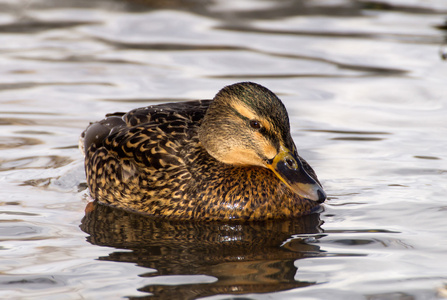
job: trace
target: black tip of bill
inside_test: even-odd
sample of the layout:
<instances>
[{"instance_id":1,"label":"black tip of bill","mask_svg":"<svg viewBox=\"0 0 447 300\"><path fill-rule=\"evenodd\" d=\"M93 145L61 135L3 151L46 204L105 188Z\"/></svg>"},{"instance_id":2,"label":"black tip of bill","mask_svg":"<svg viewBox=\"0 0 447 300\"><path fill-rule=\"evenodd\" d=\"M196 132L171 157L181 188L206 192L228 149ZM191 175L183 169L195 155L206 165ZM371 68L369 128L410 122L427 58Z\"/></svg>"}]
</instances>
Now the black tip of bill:
<instances>
[{"instance_id":1,"label":"black tip of bill","mask_svg":"<svg viewBox=\"0 0 447 300\"><path fill-rule=\"evenodd\" d=\"M323 203L326 199L327 197L325 192L321 189L317 191L318 197L318 201L316 202Z\"/></svg>"}]
</instances>

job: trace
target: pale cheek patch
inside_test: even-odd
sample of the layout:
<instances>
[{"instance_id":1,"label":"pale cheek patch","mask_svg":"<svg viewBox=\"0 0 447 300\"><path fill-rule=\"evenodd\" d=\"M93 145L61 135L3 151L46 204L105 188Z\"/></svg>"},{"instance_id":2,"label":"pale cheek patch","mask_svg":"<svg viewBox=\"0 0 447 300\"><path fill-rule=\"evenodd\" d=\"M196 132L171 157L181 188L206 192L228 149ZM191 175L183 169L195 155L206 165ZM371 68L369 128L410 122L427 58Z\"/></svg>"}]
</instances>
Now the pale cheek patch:
<instances>
[{"instance_id":1,"label":"pale cheek patch","mask_svg":"<svg viewBox=\"0 0 447 300\"><path fill-rule=\"evenodd\" d=\"M265 145L263 150L265 155L268 159L272 159L277 155L277 151L275 147L270 144L266 144L268 145Z\"/></svg>"},{"instance_id":2,"label":"pale cheek patch","mask_svg":"<svg viewBox=\"0 0 447 300\"><path fill-rule=\"evenodd\" d=\"M221 160L219 161L229 164L243 166L248 166L252 165L257 166L264 166L263 162L255 152L250 149L242 148L234 148L219 159Z\"/></svg>"},{"instance_id":3,"label":"pale cheek patch","mask_svg":"<svg viewBox=\"0 0 447 300\"><path fill-rule=\"evenodd\" d=\"M277 154L277 149L267 140L265 138L261 133L257 132L254 136L260 146L260 151L261 149L263 154L266 158L270 159L274 158Z\"/></svg>"}]
</instances>

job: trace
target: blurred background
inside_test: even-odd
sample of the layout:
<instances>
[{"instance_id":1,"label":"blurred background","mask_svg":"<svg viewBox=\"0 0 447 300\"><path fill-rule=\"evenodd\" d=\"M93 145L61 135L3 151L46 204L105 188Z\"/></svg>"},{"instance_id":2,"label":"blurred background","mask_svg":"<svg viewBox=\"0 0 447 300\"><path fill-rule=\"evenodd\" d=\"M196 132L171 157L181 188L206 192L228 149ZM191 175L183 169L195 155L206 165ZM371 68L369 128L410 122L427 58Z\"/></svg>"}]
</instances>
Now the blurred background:
<instances>
[{"instance_id":1,"label":"blurred background","mask_svg":"<svg viewBox=\"0 0 447 300\"><path fill-rule=\"evenodd\" d=\"M7 299L143 299L364 299L440 299L446 297L447 269L447 182L447 2L443 0L257 0L164 0L0 0L0 297ZM105 114L158 103L211 98L224 86L240 81L253 81L268 87L282 99L289 112L293 137L300 153L315 169L329 196L322 213L303 219L259 224L174 224L155 221L104 208L84 217L84 208L90 200L86 188L82 156L77 147L79 135L90 122L101 119Z\"/></svg>"}]
</instances>

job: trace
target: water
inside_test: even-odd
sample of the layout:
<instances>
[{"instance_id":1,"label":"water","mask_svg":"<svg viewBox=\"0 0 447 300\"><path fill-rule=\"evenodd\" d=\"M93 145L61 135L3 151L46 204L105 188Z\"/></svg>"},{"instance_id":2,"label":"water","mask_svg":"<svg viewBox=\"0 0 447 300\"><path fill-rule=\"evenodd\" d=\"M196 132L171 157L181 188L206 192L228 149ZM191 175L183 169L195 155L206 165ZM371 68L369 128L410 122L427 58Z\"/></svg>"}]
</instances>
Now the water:
<instances>
[{"instance_id":1,"label":"water","mask_svg":"<svg viewBox=\"0 0 447 300\"><path fill-rule=\"evenodd\" d=\"M446 22L447 4L444 0L330 1L69 1L26 1L0 0L0 206L0 297L7 299L118 299L122 298L179 299L436 299L447 298L447 196L447 107ZM78 136L90 121L99 120L107 113L163 102L210 98L224 85L246 80L255 81L268 87L280 96L289 111L293 136L301 155L314 167L330 197L321 214L296 220L249 224L182 224L154 221L102 207L85 216L84 210L90 200L86 191L81 155L77 148Z\"/></svg>"}]
</instances>

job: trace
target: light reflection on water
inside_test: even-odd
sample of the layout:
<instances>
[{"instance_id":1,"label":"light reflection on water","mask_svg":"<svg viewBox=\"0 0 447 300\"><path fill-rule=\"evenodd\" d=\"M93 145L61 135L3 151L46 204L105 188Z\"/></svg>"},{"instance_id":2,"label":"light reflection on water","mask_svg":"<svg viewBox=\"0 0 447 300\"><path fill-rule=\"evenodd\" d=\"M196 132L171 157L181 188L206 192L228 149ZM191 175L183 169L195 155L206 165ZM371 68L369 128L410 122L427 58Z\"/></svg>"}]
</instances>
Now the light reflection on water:
<instances>
[{"instance_id":1,"label":"light reflection on water","mask_svg":"<svg viewBox=\"0 0 447 300\"><path fill-rule=\"evenodd\" d=\"M85 299L151 296L155 299L229 299L231 294L246 299L295 299L299 297L318 299L431 299L447 294L443 287L447 280L446 192L447 106L446 63L442 56L444 50L447 6L444 0L414 1L235 1L46 1L18 2L2 0L0 4L0 73L0 217L1 257L0 298L49 298ZM278 94L288 108L294 138L300 152L316 170L330 197L322 213L297 220L259 224L176 224L151 220L102 207L84 215L84 209L88 201L81 156L77 148L78 136L89 122L100 119L107 113L127 110L150 103L210 98L224 85L243 80L252 80L268 87Z\"/></svg>"}]
</instances>

